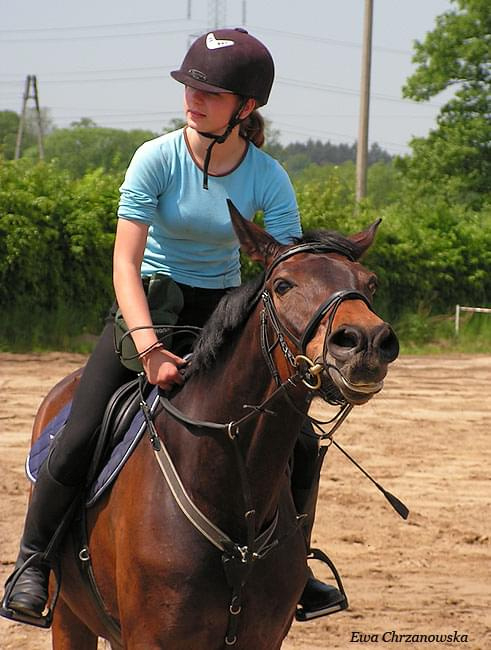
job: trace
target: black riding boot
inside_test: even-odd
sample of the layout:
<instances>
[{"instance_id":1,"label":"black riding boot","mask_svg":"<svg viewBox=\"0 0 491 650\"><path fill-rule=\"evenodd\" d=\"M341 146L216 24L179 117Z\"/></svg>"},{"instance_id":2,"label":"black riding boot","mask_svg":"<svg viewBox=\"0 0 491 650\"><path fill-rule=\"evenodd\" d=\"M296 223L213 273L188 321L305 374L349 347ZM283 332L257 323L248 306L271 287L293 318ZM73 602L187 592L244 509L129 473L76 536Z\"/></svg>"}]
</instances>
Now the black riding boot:
<instances>
[{"instance_id":1,"label":"black riding boot","mask_svg":"<svg viewBox=\"0 0 491 650\"><path fill-rule=\"evenodd\" d=\"M317 580L309 567L309 576L297 608L296 617L297 621L304 621L342 611L348 607L348 601L338 574L332 562L320 551L315 550L311 553L311 538L314 521L319 488L320 473L327 447L320 447L318 453L310 487L306 489L301 489L292 485L292 493L298 514L305 514L302 527L306 542L307 554L324 561L329 565L338 583L338 588Z\"/></svg>"},{"instance_id":2,"label":"black riding boot","mask_svg":"<svg viewBox=\"0 0 491 650\"><path fill-rule=\"evenodd\" d=\"M44 555L57 529L79 490L76 486L66 486L56 481L50 473L47 461L42 467L33 490L27 513L20 549L14 572L6 582L6 593L0 610L0 614L5 617L42 626L43 613L47 604L50 567L45 560ZM37 553L38 555L23 571L21 567ZM20 617L16 619L16 612Z\"/></svg>"}]
</instances>

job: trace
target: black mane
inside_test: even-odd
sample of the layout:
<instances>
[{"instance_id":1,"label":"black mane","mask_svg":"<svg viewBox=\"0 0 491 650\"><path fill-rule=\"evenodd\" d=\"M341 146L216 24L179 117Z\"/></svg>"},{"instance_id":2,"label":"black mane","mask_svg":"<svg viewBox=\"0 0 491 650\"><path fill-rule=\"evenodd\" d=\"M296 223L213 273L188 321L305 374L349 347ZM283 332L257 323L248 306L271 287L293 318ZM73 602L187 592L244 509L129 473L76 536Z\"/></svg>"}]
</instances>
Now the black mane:
<instances>
[{"instance_id":1,"label":"black mane","mask_svg":"<svg viewBox=\"0 0 491 650\"><path fill-rule=\"evenodd\" d=\"M208 368L212 365L218 352L224 344L247 318L259 299L264 279L264 272L256 277L225 295L220 302L203 329L200 337L195 345L191 362L186 371L186 377ZM360 250L355 243L335 231L317 229L308 231L300 238L296 238L294 244L311 243L327 246L351 259L357 259L360 255Z\"/></svg>"},{"instance_id":2,"label":"black mane","mask_svg":"<svg viewBox=\"0 0 491 650\"><path fill-rule=\"evenodd\" d=\"M232 290L223 297L204 327L200 337L194 347L192 359L186 373L186 377L199 371L209 368L215 360L218 351L228 339L245 320L259 299L265 273L261 274L237 288Z\"/></svg>"}]
</instances>

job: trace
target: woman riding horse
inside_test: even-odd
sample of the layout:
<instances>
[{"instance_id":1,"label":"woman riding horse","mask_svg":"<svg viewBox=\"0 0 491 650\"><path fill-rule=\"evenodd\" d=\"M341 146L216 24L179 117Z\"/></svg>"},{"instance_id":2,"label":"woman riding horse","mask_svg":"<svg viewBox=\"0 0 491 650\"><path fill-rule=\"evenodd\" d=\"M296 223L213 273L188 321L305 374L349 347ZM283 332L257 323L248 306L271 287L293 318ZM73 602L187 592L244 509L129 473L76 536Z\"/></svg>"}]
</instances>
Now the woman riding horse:
<instances>
[{"instance_id":1,"label":"woman riding horse","mask_svg":"<svg viewBox=\"0 0 491 650\"><path fill-rule=\"evenodd\" d=\"M164 347L155 334L146 295L155 281L157 287L163 275L172 280L171 291L178 292L177 303L184 302L177 322L201 328L223 296L241 283L238 243L231 224L226 202L229 197L248 220L262 209L266 228L279 242L288 243L301 234L298 210L292 186L283 168L260 149L264 141L264 123L256 109L267 103L274 77L273 61L267 48L243 29L217 29L197 39L186 54L180 69L172 72L173 78L185 85L184 102L187 126L143 144L134 155L122 186L114 253L114 284L117 302L80 380L68 421L40 472L32 493L16 566L16 571L38 552L44 553L67 508L81 493L96 442L94 433L100 424L106 404L116 389L135 375L115 355L113 338L114 320L117 305L133 335L133 340L148 381L166 390L182 383L183 359ZM41 625L48 595L49 565L31 562L18 578L5 605L11 617ZM314 437L300 435L293 463L292 489L298 512L311 511L305 533L307 553L318 477L318 446ZM308 617L338 611L348 606L341 591L309 576L300 603Z\"/></svg>"}]
</instances>

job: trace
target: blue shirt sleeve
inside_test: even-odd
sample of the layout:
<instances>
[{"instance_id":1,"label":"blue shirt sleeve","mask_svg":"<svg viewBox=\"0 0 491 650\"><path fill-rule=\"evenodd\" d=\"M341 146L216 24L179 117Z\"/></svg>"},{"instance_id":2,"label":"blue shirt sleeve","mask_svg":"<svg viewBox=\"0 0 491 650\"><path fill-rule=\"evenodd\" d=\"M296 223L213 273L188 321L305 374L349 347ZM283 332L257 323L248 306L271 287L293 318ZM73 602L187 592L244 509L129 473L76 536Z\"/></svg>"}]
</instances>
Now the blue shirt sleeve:
<instances>
[{"instance_id":1,"label":"blue shirt sleeve","mask_svg":"<svg viewBox=\"0 0 491 650\"><path fill-rule=\"evenodd\" d=\"M125 179L120 189L120 196L118 216L143 222L151 225L155 218L159 195L164 191L167 177L167 171L164 157L160 148L156 146L153 140L140 146L135 153L126 172Z\"/></svg>"},{"instance_id":2,"label":"blue shirt sleeve","mask_svg":"<svg viewBox=\"0 0 491 650\"><path fill-rule=\"evenodd\" d=\"M301 236L302 232L298 207L294 190L287 173L281 165L276 161L274 161L273 172L274 177L270 179L264 193L264 223L266 230L282 244L287 244L292 243L293 239Z\"/></svg>"}]
</instances>

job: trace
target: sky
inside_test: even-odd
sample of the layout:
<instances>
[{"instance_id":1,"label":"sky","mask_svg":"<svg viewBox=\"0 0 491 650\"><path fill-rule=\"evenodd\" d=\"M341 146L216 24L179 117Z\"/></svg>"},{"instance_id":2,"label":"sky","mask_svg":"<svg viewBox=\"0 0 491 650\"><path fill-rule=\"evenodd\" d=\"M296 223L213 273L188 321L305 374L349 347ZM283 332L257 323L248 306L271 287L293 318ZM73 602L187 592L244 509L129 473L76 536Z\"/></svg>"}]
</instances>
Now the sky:
<instances>
[{"instance_id":1,"label":"sky","mask_svg":"<svg viewBox=\"0 0 491 650\"><path fill-rule=\"evenodd\" d=\"M268 46L275 60L276 78L268 106L261 111L279 132L281 144L311 139L351 144L356 141L358 132L363 25L366 0L140 0L131 3L120 0L22 0L0 0L0 110L21 111L26 75L36 75L41 106L48 108L56 127L66 127L83 117L90 117L100 126L128 129L141 128L159 132L174 118L182 118L182 86L169 76L170 71L179 67L189 45L196 36L217 26L244 26ZM413 43L435 27L435 17L454 7L450 0L374 0L369 145L375 142L393 155L410 152L408 144L412 136L425 136L435 125L435 119L446 95L419 103L403 99L401 90L407 78L415 69Z\"/></svg>"}]
</instances>

